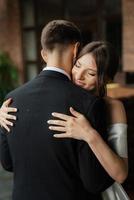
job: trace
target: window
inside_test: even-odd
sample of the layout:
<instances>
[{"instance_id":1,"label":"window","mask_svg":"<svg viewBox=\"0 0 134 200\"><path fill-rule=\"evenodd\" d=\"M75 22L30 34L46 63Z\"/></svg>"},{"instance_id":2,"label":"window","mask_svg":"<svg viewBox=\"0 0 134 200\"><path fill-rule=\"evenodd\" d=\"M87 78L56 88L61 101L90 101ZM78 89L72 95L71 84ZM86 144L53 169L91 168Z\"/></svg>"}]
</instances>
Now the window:
<instances>
[{"instance_id":1,"label":"window","mask_svg":"<svg viewBox=\"0 0 134 200\"><path fill-rule=\"evenodd\" d=\"M34 5L32 0L25 0L21 2L22 20L22 33L23 49L24 63L25 79L28 80L29 80L36 76L38 72L38 62L37 45L36 29L35 16L35 12Z\"/></svg>"},{"instance_id":2,"label":"window","mask_svg":"<svg viewBox=\"0 0 134 200\"><path fill-rule=\"evenodd\" d=\"M69 0L23 0L21 2L22 24L23 53L24 58L25 72L25 80L29 80L36 76L41 70L43 62L40 53L41 48L40 39L42 29L50 20L59 19L64 19L69 20L73 22L81 29L83 38L83 45L94 40L107 40L111 42L121 54L121 31L122 33L121 26L122 26L121 21L121 0L107 1L109 0L102 0L101 2L98 0L83 0L85 1L77 0L73 0L75 1Z\"/></svg>"}]
</instances>

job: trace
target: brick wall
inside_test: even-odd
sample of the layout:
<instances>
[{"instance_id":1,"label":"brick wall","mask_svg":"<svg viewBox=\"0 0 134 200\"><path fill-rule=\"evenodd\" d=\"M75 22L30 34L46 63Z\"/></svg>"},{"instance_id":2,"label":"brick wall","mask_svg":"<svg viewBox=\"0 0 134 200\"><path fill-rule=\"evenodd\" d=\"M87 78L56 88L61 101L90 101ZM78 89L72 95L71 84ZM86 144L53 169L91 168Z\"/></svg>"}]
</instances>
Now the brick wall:
<instances>
[{"instance_id":1,"label":"brick wall","mask_svg":"<svg viewBox=\"0 0 134 200\"><path fill-rule=\"evenodd\" d=\"M123 70L129 72L134 72L134 1L132 0L122 0L122 4L123 22Z\"/></svg>"},{"instance_id":2,"label":"brick wall","mask_svg":"<svg viewBox=\"0 0 134 200\"><path fill-rule=\"evenodd\" d=\"M21 32L20 13L19 5L18 0L0 0L0 50L8 52L11 58L17 66L18 68L19 69L21 82L23 81L23 66L22 51Z\"/></svg>"}]
</instances>

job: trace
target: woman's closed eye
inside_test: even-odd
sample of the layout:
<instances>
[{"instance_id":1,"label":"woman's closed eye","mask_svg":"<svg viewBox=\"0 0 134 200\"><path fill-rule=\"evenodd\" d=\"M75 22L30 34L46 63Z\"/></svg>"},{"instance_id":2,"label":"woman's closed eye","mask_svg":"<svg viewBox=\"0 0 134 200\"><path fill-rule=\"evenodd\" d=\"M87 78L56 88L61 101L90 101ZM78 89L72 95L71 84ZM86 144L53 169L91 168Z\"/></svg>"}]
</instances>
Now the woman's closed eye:
<instances>
[{"instance_id":1,"label":"woman's closed eye","mask_svg":"<svg viewBox=\"0 0 134 200\"><path fill-rule=\"evenodd\" d=\"M88 75L92 76L96 76L96 72L94 70L88 69L87 72Z\"/></svg>"},{"instance_id":2,"label":"woman's closed eye","mask_svg":"<svg viewBox=\"0 0 134 200\"><path fill-rule=\"evenodd\" d=\"M81 66L79 64L75 64L75 67L80 68Z\"/></svg>"},{"instance_id":3,"label":"woman's closed eye","mask_svg":"<svg viewBox=\"0 0 134 200\"><path fill-rule=\"evenodd\" d=\"M88 75L93 76L97 75L96 74L88 72Z\"/></svg>"}]
</instances>

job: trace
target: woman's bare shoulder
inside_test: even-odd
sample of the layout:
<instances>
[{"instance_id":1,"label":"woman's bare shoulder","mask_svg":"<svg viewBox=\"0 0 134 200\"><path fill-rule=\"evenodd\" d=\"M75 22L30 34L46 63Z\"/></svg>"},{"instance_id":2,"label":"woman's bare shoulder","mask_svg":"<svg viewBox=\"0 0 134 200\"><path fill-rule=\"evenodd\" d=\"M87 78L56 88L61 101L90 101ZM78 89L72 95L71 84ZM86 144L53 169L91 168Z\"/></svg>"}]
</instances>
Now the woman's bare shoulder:
<instances>
[{"instance_id":1,"label":"woman's bare shoulder","mask_svg":"<svg viewBox=\"0 0 134 200\"><path fill-rule=\"evenodd\" d=\"M120 100L109 97L108 97L104 100L106 100L106 104L107 104L110 117L110 122L113 123L127 123L126 114L125 109L123 104Z\"/></svg>"}]
</instances>

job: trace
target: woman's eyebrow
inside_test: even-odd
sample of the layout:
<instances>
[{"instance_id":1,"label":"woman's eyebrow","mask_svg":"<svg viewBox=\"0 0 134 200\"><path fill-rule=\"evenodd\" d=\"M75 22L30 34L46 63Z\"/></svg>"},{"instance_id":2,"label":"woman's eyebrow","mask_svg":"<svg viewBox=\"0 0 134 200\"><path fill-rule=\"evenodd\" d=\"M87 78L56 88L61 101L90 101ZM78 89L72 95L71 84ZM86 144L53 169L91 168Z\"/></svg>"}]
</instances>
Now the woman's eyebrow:
<instances>
[{"instance_id":1,"label":"woman's eyebrow","mask_svg":"<svg viewBox=\"0 0 134 200\"><path fill-rule=\"evenodd\" d=\"M81 66L81 63L78 61L77 61L80 66Z\"/></svg>"},{"instance_id":2,"label":"woman's eyebrow","mask_svg":"<svg viewBox=\"0 0 134 200\"><path fill-rule=\"evenodd\" d=\"M96 73L98 71L91 69L93 68L88 67L88 69Z\"/></svg>"}]
</instances>

